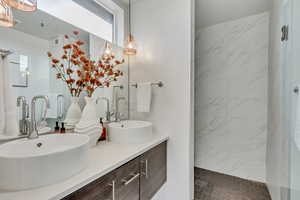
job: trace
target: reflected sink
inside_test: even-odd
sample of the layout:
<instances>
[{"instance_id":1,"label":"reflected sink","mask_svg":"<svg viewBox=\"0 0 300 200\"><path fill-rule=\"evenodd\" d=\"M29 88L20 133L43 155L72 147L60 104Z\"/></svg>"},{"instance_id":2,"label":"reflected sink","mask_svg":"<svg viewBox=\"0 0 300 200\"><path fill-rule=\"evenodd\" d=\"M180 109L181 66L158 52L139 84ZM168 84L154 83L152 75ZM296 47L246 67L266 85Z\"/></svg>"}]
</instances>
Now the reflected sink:
<instances>
[{"instance_id":1,"label":"reflected sink","mask_svg":"<svg viewBox=\"0 0 300 200\"><path fill-rule=\"evenodd\" d=\"M144 121L138 121L128 120L126 121L116 122L108 124L109 128L109 133L108 131L109 136L109 140L116 143L127 144L138 144L147 142L151 140L153 135L152 132L152 123Z\"/></svg>"},{"instance_id":2,"label":"reflected sink","mask_svg":"<svg viewBox=\"0 0 300 200\"><path fill-rule=\"evenodd\" d=\"M29 189L57 183L73 176L85 168L88 162L89 137L85 135L71 134L53 134L41 136L37 139L22 139L6 143L0 146L0 190L4 190L13 191Z\"/></svg>"}]
</instances>

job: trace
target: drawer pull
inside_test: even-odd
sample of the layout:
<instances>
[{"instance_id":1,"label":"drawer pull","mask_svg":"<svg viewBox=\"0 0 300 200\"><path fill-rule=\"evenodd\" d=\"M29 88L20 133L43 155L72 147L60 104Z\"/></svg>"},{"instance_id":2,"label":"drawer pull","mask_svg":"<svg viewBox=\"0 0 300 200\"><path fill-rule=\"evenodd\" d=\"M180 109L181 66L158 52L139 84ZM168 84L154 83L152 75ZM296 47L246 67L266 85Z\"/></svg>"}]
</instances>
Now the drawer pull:
<instances>
[{"instance_id":1,"label":"drawer pull","mask_svg":"<svg viewBox=\"0 0 300 200\"><path fill-rule=\"evenodd\" d=\"M112 187L112 200L115 200L115 181L113 181L111 182L113 183L108 185Z\"/></svg>"},{"instance_id":2,"label":"drawer pull","mask_svg":"<svg viewBox=\"0 0 300 200\"><path fill-rule=\"evenodd\" d=\"M123 179L122 182L125 186L129 185L129 184L138 178L139 178L140 174L138 172L137 174L133 174L131 178L129 180Z\"/></svg>"},{"instance_id":3,"label":"drawer pull","mask_svg":"<svg viewBox=\"0 0 300 200\"><path fill-rule=\"evenodd\" d=\"M149 176L148 175L148 160L147 159L143 161L141 161L142 165L144 162L145 166L145 172L142 172L142 176L143 174L147 180Z\"/></svg>"}]
</instances>

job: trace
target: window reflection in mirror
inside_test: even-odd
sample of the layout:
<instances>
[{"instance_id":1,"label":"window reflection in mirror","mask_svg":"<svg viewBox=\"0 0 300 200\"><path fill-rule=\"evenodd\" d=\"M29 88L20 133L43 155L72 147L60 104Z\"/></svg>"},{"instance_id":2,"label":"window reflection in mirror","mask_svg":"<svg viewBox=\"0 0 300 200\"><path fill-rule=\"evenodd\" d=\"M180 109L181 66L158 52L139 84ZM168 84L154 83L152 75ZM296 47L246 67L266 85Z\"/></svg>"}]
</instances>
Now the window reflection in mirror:
<instances>
[{"instance_id":1,"label":"window reflection in mirror","mask_svg":"<svg viewBox=\"0 0 300 200\"><path fill-rule=\"evenodd\" d=\"M11 59L9 62L10 65L9 66L11 69L11 73L12 86L15 87L28 87L29 65L29 60L28 56L24 55L18 55L16 59Z\"/></svg>"}]
</instances>

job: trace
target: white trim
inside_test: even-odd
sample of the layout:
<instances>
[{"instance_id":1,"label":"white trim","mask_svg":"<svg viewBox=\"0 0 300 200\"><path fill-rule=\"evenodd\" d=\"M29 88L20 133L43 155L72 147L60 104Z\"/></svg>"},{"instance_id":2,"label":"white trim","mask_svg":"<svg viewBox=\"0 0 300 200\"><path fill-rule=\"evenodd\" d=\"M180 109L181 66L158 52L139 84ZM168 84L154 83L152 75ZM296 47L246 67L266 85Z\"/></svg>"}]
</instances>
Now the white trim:
<instances>
[{"instance_id":1,"label":"white trim","mask_svg":"<svg viewBox=\"0 0 300 200\"><path fill-rule=\"evenodd\" d=\"M112 42L113 36L112 24L106 21L92 12L76 3L71 0L44 0L39 2L38 9L43 11L55 17L75 26L80 28L85 31L95 35L105 40Z\"/></svg>"},{"instance_id":2,"label":"white trim","mask_svg":"<svg viewBox=\"0 0 300 200\"><path fill-rule=\"evenodd\" d=\"M124 9L111 0L93 0L97 3L106 9L111 13L113 14L114 18L114 22L113 27L114 27L113 43L117 44L118 46L123 47L124 45L124 36L125 30L124 26L125 22L125 18L124 13L125 15Z\"/></svg>"}]
</instances>

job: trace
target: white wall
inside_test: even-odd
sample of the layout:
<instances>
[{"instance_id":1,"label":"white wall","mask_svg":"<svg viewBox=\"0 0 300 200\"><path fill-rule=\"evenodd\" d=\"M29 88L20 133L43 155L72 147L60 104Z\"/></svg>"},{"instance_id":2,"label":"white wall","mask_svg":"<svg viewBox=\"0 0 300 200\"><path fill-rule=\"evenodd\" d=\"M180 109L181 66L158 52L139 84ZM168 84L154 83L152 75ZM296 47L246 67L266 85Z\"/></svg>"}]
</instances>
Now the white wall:
<instances>
[{"instance_id":1,"label":"white wall","mask_svg":"<svg viewBox=\"0 0 300 200\"><path fill-rule=\"evenodd\" d=\"M197 29L209 26L228 21L238 19L244 17L261 13L270 9L270 7L272 0L196 0L196 25Z\"/></svg>"},{"instance_id":2,"label":"white wall","mask_svg":"<svg viewBox=\"0 0 300 200\"><path fill-rule=\"evenodd\" d=\"M195 166L201 168L256 181L265 182L265 160L267 128L267 101L268 63L269 13L263 13L261 14L247 17L237 20L227 22L202 29L197 35L196 44L196 49L195 110Z\"/></svg>"},{"instance_id":3,"label":"white wall","mask_svg":"<svg viewBox=\"0 0 300 200\"><path fill-rule=\"evenodd\" d=\"M287 132L283 132L283 116L282 107L283 103L281 98L283 93L282 89L283 87L282 77L283 77L281 64L282 60L281 61L282 56L281 49L282 48L280 39L281 37L281 28L282 24L281 20L282 14L282 0L273 0L270 30L270 55L269 62L270 60L269 71L269 91L268 114L268 127L266 167L266 176L267 184L273 200L284 200L288 198L284 194L283 182L288 183L288 178L285 173L288 173L289 147L286 143L289 137Z\"/></svg>"},{"instance_id":4,"label":"white wall","mask_svg":"<svg viewBox=\"0 0 300 200\"><path fill-rule=\"evenodd\" d=\"M297 101L300 96L294 93L290 93L290 99L292 100L290 112L289 113L292 119L293 125L292 123L291 139L289 145L291 155L289 165L290 163L290 174L284 173L283 172L283 176L290 175L290 185L286 186L284 183L285 188L289 188L291 192L291 200L296 200L300 199L300 169L299 171L300 165L300 150L297 146L295 142L294 137L293 127L295 127L295 123L298 123L299 118L296 118L297 106ZM300 60L299 54L300 48L300 40L299 36L300 32L300 1L295 0L291 1L292 3L292 23L289 23L291 27L290 37L289 44L292 44L292 52L290 55L292 58L293 64L285 68L290 69L291 73L291 77L289 81L291 82L290 87L292 90L295 86L300 84L300 70L299 66Z\"/></svg>"},{"instance_id":5,"label":"white wall","mask_svg":"<svg viewBox=\"0 0 300 200\"><path fill-rule=\"evenodd\" d=\"M30 74L29 79L29 88L13 88L17 96L25 96L29 102L33 96L38 95L44 94L48 94L49 88L49 71L50 69L46 52L49 51L49 42L46 40L40 39L36 37L8 28L0 28L0 36L1 34L0 41L1 46L0 48L9 49L15 52L15 54L9 57L9 59L17 57L14 55L22 54L29 56L29 70Z\"/></svg>"},{"instance_id":6,"label":"white wall","mask_svg":"<svg viewBox=\"0 0 300 200\"><path fill-rule=\"evenodd\" d=\"M270 69L269 68L270 79L269 102L269 126L267 160L267 181L273 200L298 200L300 195L300 183L299 179L300 153L294 142L294 130L296 121L297 101L298 96L293 91L294 87L300 83L299 56L300 42L299 38L300 28L299 17L300 3L296 0L273 0L273 4L271 24ZM289 24L289 37L288 41L280 42L281 32L281 26Z\"/></svg>"},{"instance_id":7,"label":"white wall","mask_svg":"<svg viewBox=\"0 0 300 200\"><path fill-rule=\"evenodd\" d=\"M153 82L161 80L165 83L163 88L153 87L153 100L151 113L145 114L136 113L136 98L135 93L136 89L131 88L131 118L136 119L153 121L154 127L155 134L165 134L170 136L168 147L168 180L166 185L157 195L154 199L161 200L191 200L193 195L192 188L193 190L193 154L194 150L192 141L193 133L191 125L192 121L192 73L192 45L193 41L192 36L192 0L139 0L133 6L133 32L139 47L137 56L132 58L130 69L130 82L142 82L149 81Z\"/></svg>"}]
</instances>

